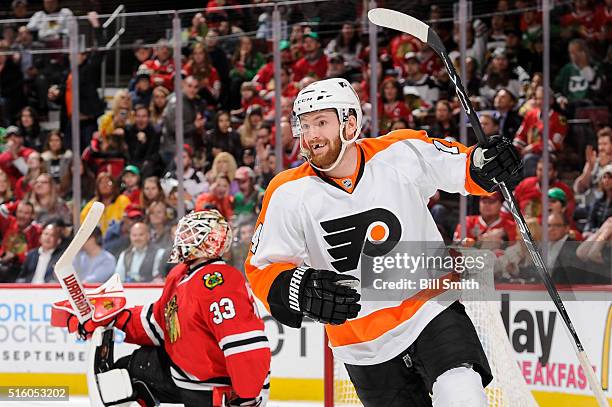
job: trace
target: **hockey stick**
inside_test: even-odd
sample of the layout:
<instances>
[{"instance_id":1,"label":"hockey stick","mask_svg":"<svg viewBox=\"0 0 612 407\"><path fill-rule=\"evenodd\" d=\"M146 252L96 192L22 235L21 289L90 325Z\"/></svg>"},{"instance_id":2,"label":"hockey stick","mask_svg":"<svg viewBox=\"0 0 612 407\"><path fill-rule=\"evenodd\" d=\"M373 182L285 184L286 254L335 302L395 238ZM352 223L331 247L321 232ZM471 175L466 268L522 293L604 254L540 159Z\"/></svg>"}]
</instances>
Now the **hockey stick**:
<instances>
[{"instance_id":1,"label":"hockey stick","mask_svg":"<svg viewBox=\"0 0 612 407\"><path fill-rule=\"evenodd\" d=\"M91 317L93 310L92 305L86 296L81 282L72 264L75 257L90 236L97 225L101 217L104 210L104 205L99 202L94 202L91 207L83 223L66 249L54 267L54 272L62 287L68 293L68 298L77 316L79 322L84 323Z\"/></svg>"},{"instance_id":2,"label":"hockey stick","mask_svg":"<svg viewBox=\"0 0 612 407\"><path fill-rule=\"evenodd\" d=\"M368 16L370 21L374 24L406 33L415 37L432 48L437 55L441 58L445 65L450 78L454 85L460 102L468 117L479 143L484 146L488 145L483 129L464 88L461 79L458 75L439 36L426 24L415 18L397 11L381 8L369 10ZM501 181L498 186L505 199L509 204L511 212L519 228L522 237L536 267L538 273L564 322L570 337L575 345L575 350L580 364L584 370L591 388L600 407L609 407L608 402L571 320L541 256L514 197L510 192L505 183Z\"/></svg>"}]
</instances>

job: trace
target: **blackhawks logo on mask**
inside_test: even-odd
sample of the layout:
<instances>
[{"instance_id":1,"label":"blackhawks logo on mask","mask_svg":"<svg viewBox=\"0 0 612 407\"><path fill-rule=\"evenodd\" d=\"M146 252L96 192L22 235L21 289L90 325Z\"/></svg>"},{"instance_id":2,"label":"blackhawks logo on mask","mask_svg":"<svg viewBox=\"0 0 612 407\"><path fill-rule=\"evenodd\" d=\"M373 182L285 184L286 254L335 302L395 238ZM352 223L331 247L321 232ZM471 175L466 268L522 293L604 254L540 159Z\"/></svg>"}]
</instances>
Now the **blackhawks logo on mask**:
<instances>
[{"instance_id":1,"label":"blackhawks logo on mask","mask_svg":"<svg viewBox=\"0 0 612 407\"><path fill-rule=\"evenodd\" d=\"M166 326L169 336L170 342L173 343L180 337L180 323L178 317L178 310L177 299L176 294L166 305L164 310L164 314Z\"/></svg>"},{"instance_id":2,"label":"blackhawks logo on mask","mask_svg":"<svg viewBox=\"0 0 612 407\"><path fill-rule=\"evenodd\" d=\"M205 287L211 290L217 286L223 284L223 277L221 273L217 271L215 271L215 272L204 275L203 278Z\"/></svg>"}]
</instances>

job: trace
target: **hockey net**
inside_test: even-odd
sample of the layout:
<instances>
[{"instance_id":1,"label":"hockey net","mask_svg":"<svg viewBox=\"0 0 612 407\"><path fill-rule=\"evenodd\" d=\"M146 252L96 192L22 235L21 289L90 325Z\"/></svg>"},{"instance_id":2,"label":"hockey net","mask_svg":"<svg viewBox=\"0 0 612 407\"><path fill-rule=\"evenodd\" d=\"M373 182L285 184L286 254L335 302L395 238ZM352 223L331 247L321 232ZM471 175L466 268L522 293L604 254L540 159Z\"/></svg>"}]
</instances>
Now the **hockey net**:
<instances>
[{"instance_id":1,"label":"hockey net","mask_svg":"<svg viewBox=\"0 0 612 407\"><path fill-rule=\"evenodd\" d=\"M481 290L471 290L462 293L462 301L477 331L486 354L494 377L492 382L486 388L489 407L537 407L537 404L525 382L519 367L514 357L514 352L508 339L498 307L498 301L492 301L495 292L492 272L483 271L479 273L471 272L469 278L479 282ZM339 362L334 362L332 353L326 345L325 360L325 407L340 406L357 406L361 405L349 378L348 374L343 364Z\"/></svg>"}]
</instances>

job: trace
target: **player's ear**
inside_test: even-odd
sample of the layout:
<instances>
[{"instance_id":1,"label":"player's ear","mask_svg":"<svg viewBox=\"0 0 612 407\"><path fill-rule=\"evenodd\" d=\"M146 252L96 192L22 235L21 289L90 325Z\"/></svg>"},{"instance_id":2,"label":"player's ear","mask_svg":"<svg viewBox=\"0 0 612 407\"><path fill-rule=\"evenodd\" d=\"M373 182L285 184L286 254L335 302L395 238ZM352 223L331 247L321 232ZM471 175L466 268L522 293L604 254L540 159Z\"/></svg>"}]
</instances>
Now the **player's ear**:
<instances>
[{"instance_id":1,"label":"player's ear","mask_svg":"<svg viewBox=\"0 0 612 407\"><path fill-rule=\"evenodd\" d=\"M357 120L355 116L353 115L349 115L348 120L346 123L345 128L344 136L345 140L349 140L352 139L357 129Z\"/></svg>"}]
</instances>

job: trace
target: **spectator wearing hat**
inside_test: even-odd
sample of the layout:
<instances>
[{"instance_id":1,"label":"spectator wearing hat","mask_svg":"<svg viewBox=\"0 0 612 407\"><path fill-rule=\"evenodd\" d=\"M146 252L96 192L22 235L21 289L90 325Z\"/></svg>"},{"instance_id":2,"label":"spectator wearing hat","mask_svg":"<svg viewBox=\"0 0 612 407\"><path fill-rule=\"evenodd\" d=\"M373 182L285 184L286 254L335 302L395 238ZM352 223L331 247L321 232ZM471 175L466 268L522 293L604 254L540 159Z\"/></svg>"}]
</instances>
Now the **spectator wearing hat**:
<instances>
[{"instance_id":1,"label":"spectator wearing hat","mask_svg":"<svg viewBox=\"0 0 612 407\"><path fill-rule=\"evenodd\" d=\"M16 280L17 283L30 283L35 284L55 282L57 281L53 270L63 251L62 247L60 246L61 240L60 228L53 224L47 224L42 230L39 241L40 243L39 247L29 250L25 258L22 269Z\"/></svg>"},{"instance_id":2,"label":"spectator wearing hat","mask_svg":"<svg viewBox=\"0 0 612 407\"><path fill-rule=\"evenodd\" d=\"M2 244L0 248L0 282L6 282L10 283L14 282L20 271L28 251L38 247L40 243L41 226L33 222L34 216L34 209L31 203L22 200L17 206L15 217L0 210L0 233L2 236Z\"/></svg>"},{"instance_id":3,"label":"spectator wearing hat","mask_svg":"<svg viewBox=\"0 0 612 407\"><path fill-rule=\"evenodd\" d=\"M174 84L173 82L175 71L174 61L172 57L173 50L169 42L164 39L160 39L157 43L155 49L155 55L153 59L149 59L141 63L150 71L151 79L151 85L154 87L159 86L163 86L172 92L174 89Z\"/></svg>"},{"instance_id":4,"label":"spectator wearing hat","mask_svg":"<svg viewBox=\"0 0 612 407\"><path fill-rule=\"evenodd\" d=\"M529 177L534 175L535 166L541 156L543 147L543 133L542 108L544 91L542 86L537 86L535 93L535 106L526 113L521 125L516 134L513 143L522 156L524 167L524 176ZM565 118L559 113L551 108L549 111L549 134L547 138L548 146L549 151L554 153L563 149L564 141L567 131L567 124Z\"/></svg>"},{"instance_id":5,"label":"spectator wearing hat","mask_svg":"<svg viewBox=\"0 0 612 407\"><path fill-rule=\"evenodd\" d=\"M116 266L116 259L111 253L102 247L102 232L97 226L82 247L82 248L73 261L73 265L79 277L83 283L102 283L108 280L114 273Z\"/></svg>"},{"instance_id":6,"label":"spectator wearing hat","mask_svg":"<svg viewBox=\"0 0 612 407\"><path fill-rule=\"evenodd\" d=\"M308 76L319 80L325 78L328 70L328 59L321 49L321 44L319 36L316 32L310 32L305 34L303 40L304 56L295 63L293 67L293 80L298 82L303 78Z\"/></svg>"},{"instance_id":7,"label":"spectator wearing hat","mask_svg":"<svg viewBox=\"0 0 612 407\"><path fill-rule=\"evenodd\" d=\"M131 70L133 78L137 75L137 73L141 68L144 63L152 59L153 53L153 49L149 47L145 46L145 43L143 39L137 39L132 43L132 48L135 61L134 62ZM130 90L132 89L135 83L133 79L130 84Z\"/></svg>"},{"instance_id":8,"label":"spectator wearing hat","mask_svg":"<svg viewBox=\"0 0 612 407\"><path fill-rule=\"evenodd\" d=\"M252 81L257 84L258 87L262 89L267 89L273 80L274 78L274 61L271 57L270 60L260 68L254 77ZM291 45L289 41L285 40L281 40L279 45L280 49L281 61L281 66L289 67L293 64L293 60L291 52Z\"/></svg>"},{"instance_id":9,"label":"spectator wearing hat","mask_svg":"<svg viewBox=\"0 0 612 407\"><path fill-rule=\"evenodd\" d=\"M160 277L159 268L165 251L150 242L151 237L149 228L144 222L137 222L131 227L129 235L130 242L130 246L119 254L115 271L120 277L122 281L129 282L150 282L159 277Z\"/></svg>"},{"instance_id":10,"label":"spectator wearing hat","mask_svg":"<svg viewBox=\"0 0 612 407\"><path fill-rule=\"evenodd\" d=\"M129 197L120 194L120 190L118 182L112 177L110 173L102 172L96 177L95 190L95 195L84 207L81 212L80 219L82 224L93 203L97 201L101 202L106 206L99 222L99 226L104 234L108 228L112 223L120 221L126 208L130 203Z\"/></svg>"},{"instance_id":11,"label":"spectator wearing hat","mask_svg":"<svg viewBox=\"0 0 612 407\"><path fill-rule=\"evenodd\" d=\"M141 222L145 219L145 215L141 207L135 204L129 204L124 211L120 221L112 223L108 228L106 232L103 236L102 244L105 250L111 253L115 258L119 256L119 254L129 246L129 232L132 226L137 222Z\"/></svg>"},{"instance_id":12,"label":"spectator wearing hat","mask_svg":"<svg viewBox=\"0 0 612 407\"><path fill-rule=\"evenodd\" d=\"M0 154L0 167L7 175L11 184L12 189L14 190L18 179L27 173L28 169L26 162L29 155L34 152L34 150L24 146L24 139L17 126L10 126L6 128L5 135L6 144L5 145L5 151Z\"/></svg>"},{"instance_id":13,"label":"spectator wearing hat","mask_svg":"<svg viewBox=\"0 0 612 407\"><path fill-rule=\"evenodd\" d=\"M153 89L151 85L151 72L143 63L139 68L134 79L134 83L132 88L129 93L132 101L132 106L140 105L149 106L151 102Z\"/></svg>"},{"instance_id":14,"label":"spectator wearing hat","mask_svg":"<svg viewBox=\"0 0 612 407\"><path fill-rule=\"evenodd\" d=\"M237 181L239 190L234 196L233 205L234 212L237 217L242 217L247 218L255 215L259 198L259 194L263 193L263 189L255 183L256 179L256 174L251 168L243 166L237 169L235 179Z\"/></svg>"},{"instance_id":15,"label":"spectator wearing hat","mask_svg":"<svg viewBox=\"0 0 612 407\"><path fill-rule=\"evenodd\" d=\"M581 199L587 207L590 207L599 193L597 186L600 179L601 172L608 164L612 164L612 129L607 126L598 131L597 136L597 149L595 150L592 145L587 145L585 151L585 164L582 173L576 179L573 186L574 192L576 193L577 199Z\"/></svg>"},{"instance_id":16,"label":"spectator wearing hat","mask_svg":"<svg viewBox=\"0 0 612 407\"><path fill-rule=\"evenodd\" d=\"M564 191L558 187L554 187L549 189L548 193L549 203L549 213L558 213L567 216L570 229L569 233L573 240L580 241L584 239L581 233L578 229L572 217L569 217L567 213L567 197Z\"/></svg>"},{"instance_id":17,"label":"spectator wearing hat","mask_svg":"<svg viewBox=\"0 0 612 407\"><path fill-rule=\"evenodd\" d=\"M183 150L183 182L185 193L185 200L193 201L200 194L208 190L208 183L203 173L193 167L193 150L189 145L185 144ZM166 195L168 196L173 188L178 187L178 177L176 169L177 161L175 158L174 163L174 168L167 172L161 182L162 187Z\"/></svg>"},{"instance_id":18,"label":"spectator wearing hat","mask_svg":"<svg viewBox=\"0 0 612 407\"><path fill-rule=\"evenodd\" d=\"M514 191L514 194L522 212L526 217L533 217L537 218L542 216L542 206L541 199L542 195L541 186L543 175L543 159L540 159L537 164L535 176L524 178L517 186ZM567 198L567 216L571 218L573 216L576 205L575 199L571 188L559 180L556 160L551 159L549 163L549 184L550 188L557 187L564 191Z\"/></svg>"},{"instance_id":19,"label":"spectator wearing hat","mask_svg":"<svg viewBox=\"0 0 612 407\"><path fill-rule=\"evenodd\" d=\"M129 153L128 163L135 166L141 170L141 178L145 178L149 176L161 174L161 158L159 154L160 144L160 134L151 123L149 109L144 105L137 105L134 109L134 123L126 127L125 132L125 139Z\"/></svg>"},{"instance_id":20,"label":"spectator wearing hat","mask_svg":"<svg viewBox=\"0 0 612 407\"><path fill-rule=\"evenodd\" d=\"M506 52L504 48L497 48L492 55L492 59L485 71L483 78L483 85L480 91L480 95L484 97L488 102L491 105L498 90L502 88L507 88L515 95L520 95L522 90L519 78L510 65Z\"/></svg>"},{"instance_id":21,"label":"spectator wearing hat","mask_svg":"<svg viewBox=\"0 0 612 407\"><path fill-rule=\"evenodd\" d=\"M496 192L491 195L480 197L479 206L479 215L470 215L466 217L466 238L478 240L486 233L495 230L502 233L504 240L511 242L516 241L516 225L511 215L501 211L503 200L501 193ZM453 238L455 242L461 240L461 224L457 225Z\"/></svg>"},{"instance_id":22,"label":"spectator wearing hat","mask_svg":"<svg viewBox=\"0 0 612 407\"><path fill-rule=\"evenodd\" d=\"M121 193L128 198L132 204L139 204L141 191L140 187L141 173L138 167L134 165L127 165L124 169L121 178L123 192Z\"/></svg>"},{"instance_id":23,"label":"spectator wearing hat","mask_svg":"<svg viewBox=\"0 0 612 407\"><path fill-rule=\"evenodd\" d=\"M205 119L203 115L203 106L198 95L200 85L197 79L193 76L188 76L182 81L183 101L183 124L184 142L193 148L197 148L204 132ZM175 119L176 115L176 94L172 94L165 108L163 115L163 124L161 150L165 164L168 165L170 160L176 153Z\"/></svg>"},{"instance_id":24,"label":"spectator wearing hat","mask_svg":"<svg viewBox=\"0 0 612 407\"><path fill-rule=\"evenodd\" d=\"M605 221L612 216L612 164L608 164L602 169L599 181L599 186L602 193L601 197L600 197L594 201L589 213L587 227L584 229L588 232L593 233L602 226Z\"/></svg>"},{"instance_id":25,"label":"spectator wearing hat","mask_svg":"<svg viewBox=\"0 0 612 407\"><path fill-rule=\"evenodd\" d=\"M24 19L29 18L31 13L28 10L28 0L13 0L11 4L11 18L18 19Z\"/></svg>"},{"instance_id":26,"label":"spectator wearing hat","mask_svg":"<svg viewBox=\"0 0 612 407\"><path fill-rule=\"evenodd\" d=\"M499 123L499 134L512 142L522 122L522 119L514 109L516 104L516 97L506 88L500 88L495 95L493 104L496 112L497 119Z\"/></svg>"},{"instance_id":27,"label":"spectator wearing hat","mask_svg":"<svg viewBox=\"0 0 612 407\"><path fill-rule=\"evenodd\" d=\"M419 108L426 110L431 109L439 98L440 94L440 90L433 78L422 71L420 61L416 52L409 52L405 54L403 66L406 76L403 82L401 83L402 87L412 86L416 88L420 98L425 103Z\"/></svg>"}]
</instances>

